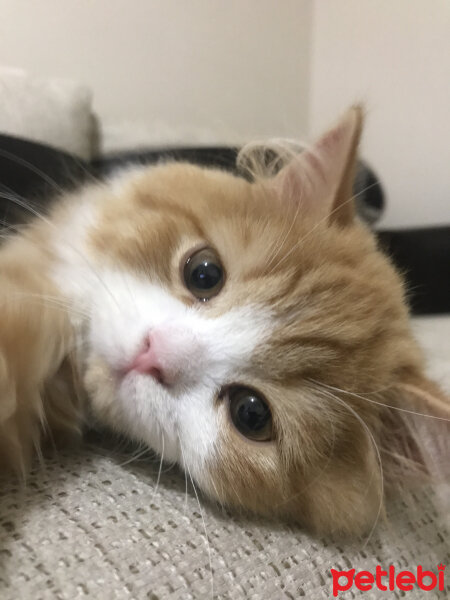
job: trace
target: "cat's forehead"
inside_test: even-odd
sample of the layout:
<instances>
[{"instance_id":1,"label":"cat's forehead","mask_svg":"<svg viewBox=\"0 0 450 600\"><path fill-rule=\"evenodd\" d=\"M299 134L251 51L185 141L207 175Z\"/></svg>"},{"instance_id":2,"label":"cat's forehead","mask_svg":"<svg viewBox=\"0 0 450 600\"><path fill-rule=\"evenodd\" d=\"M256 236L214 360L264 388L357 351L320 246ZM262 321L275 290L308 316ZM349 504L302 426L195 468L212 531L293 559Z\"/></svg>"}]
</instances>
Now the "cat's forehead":
<instances>
[{"instance_id":1,"label":"cat's forehead","mask_svg":"<svg viewBox=\"0 0 450 600\"><path fill-rule=\"evenodd\" d=\"M293 218L290 206L282 207L268 190L229 173L183 164L167 164L122 174L111 186L112 193L104 202L94 236L96 244L114 252L118 246L125 246L123 253L132 256L132 250L137 248L133 241L139 242L141 253L145 248L151 253L157 246L166 257L182 244L201 243L212 246L218 251L223 262L242 278L251 281L256 278L274 273L282 269L295 269L298 262L298 245L302 220Z\"/></svg>"},{"instance_id":2,"label":"cat's forehead","mask_svg":"<svg viewBox=\"0 0 450 600\"><path fill-rule=\"evenodd\" d=\"M229 307L248 303L268 306L281 321L297 321L305 303L308 307L308 297L314 294L316 305L318 295L329 294L335 279L339 281L367 249L367 236L361 237L352 226L345 234L322 223L314 225L303 219L301 211L292 211L292 206L283 206L264 186L252 184L228 173L184 164L169 164L140 170L124 177L121 184L113 186L113 197L105 202L99 221L90 233L93 245L103 258L152 278L155 272L159 280L170 285L179 279L180 264L192 249L200 245L211 246L217 253L225 271L226 281L223 290L213 303L222 314Z\"/></svg>"},{"instance_id":3,"label":"cat's forehead","mask_svg":"<svg viewBox=\"0 0 450 600\"><path fill-rule=\"evenodd\" d=\"M242 204L242 200L249 201L252 195L252 185L244 179L222 170L205 168L186 163L167 163L155 167L151 167L132 173L130 178L125 175L124 182L128 180L129 186L123 188L135 205L142 208L149 207L164 209L176 206L191 211L210 209L214 211L217 216L222 216L234 204L238 205Z\"/></svg>"}]
</instances>

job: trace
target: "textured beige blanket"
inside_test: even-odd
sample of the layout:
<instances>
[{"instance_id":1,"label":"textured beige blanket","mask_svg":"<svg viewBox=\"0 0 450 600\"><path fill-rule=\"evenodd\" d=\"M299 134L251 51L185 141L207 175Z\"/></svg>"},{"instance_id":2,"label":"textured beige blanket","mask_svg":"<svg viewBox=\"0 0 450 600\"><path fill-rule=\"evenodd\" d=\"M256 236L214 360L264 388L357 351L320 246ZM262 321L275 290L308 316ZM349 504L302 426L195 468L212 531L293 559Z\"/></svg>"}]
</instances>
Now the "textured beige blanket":
<instances>
[{"instance_id":1,"label":"textured beige blanket","mask_svg":"<svg viewBox=\"0 0 450 600\"><path fill-rule=\"evenodd\" d=\"M0 600L70 600L91 598L96 600L133 599L161 600L186 599L306 599L315 600L333 598L330 568L374 571L377 564L415 571L418 565L435 570L438 563L450 564L448 536L439 524L427 494L422 495L420 511L414 513L401 501L390 507L390 525L381 525L366 545L363 540L350 543L313 538L301 531L277 524L251 521L219 511L200 498L201 508L190 485L186 496L184 478L177 470L166 467L157 485L158 461L140 460L127 463L127 455L118 452L86 450L71 454L63 454L48 463L47 467L32 476L25 491L3 483L0 489ZM418 319L415 327L426 348L433 376L450 389L450 317ZM428 600L450 597L450 570L449 566L446 580L447 590L443 592L413 590L405 592L358 591L354 587L339 598Z\"/></svg>"}]
</instances>

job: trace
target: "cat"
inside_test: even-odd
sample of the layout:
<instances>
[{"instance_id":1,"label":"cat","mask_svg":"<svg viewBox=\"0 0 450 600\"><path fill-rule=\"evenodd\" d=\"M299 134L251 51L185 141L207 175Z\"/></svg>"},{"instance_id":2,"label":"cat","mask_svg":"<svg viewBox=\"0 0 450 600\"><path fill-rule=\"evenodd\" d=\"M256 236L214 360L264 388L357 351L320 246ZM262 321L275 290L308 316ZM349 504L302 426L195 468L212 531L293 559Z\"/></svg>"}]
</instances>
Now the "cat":
<instances>
[{"instance_id":1,"label":"cat","mask_svg":"<svg viewBox=\"0 0 450 600\"><path fill-rule=\"evenodd\" d=\"M363 114L360 106L353 106L311 146L299 154L282 147L270 164L249 146L238 159L247 177L175 162L148 167L131 167L105 181L59 197L47 216L39 215L31 224L4 242L0 250L0 470L24 475L47 439L69 440L95 421L150 447L168 461L176 461L210 498L220 503L297 522L317 532L361 533L373 527L383 509L388 488L417 479L443 481L447 475L449 402L439 388L424 376L422 355L412 336L402 280L367 228L355 219L351 192Z\"/></svg>"}]
</instances>

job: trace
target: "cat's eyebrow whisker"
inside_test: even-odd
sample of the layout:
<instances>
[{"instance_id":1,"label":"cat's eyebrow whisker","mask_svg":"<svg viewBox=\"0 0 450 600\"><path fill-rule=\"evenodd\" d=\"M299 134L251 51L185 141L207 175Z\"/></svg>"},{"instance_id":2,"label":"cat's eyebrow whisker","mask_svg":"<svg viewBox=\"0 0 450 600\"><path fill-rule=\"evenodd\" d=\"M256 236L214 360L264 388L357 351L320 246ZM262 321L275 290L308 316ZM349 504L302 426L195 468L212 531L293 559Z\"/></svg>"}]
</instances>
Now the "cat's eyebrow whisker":
<instances>
[{"instance_id":1,"label":"cat's eyebrow whisker","mask_svg":"<svg viewBox=\"0 0 450 600\"><path fill-rule=\"evenodd\" d=\"M450 422L450 419L448 418L438 416L419 412L395 406L382 402L371 399L359 394L345 390L320 382L313 379L308 380L314 383L327 389L332 390L354 397L358 398L377 405L413 415L423 417L445 421ZM370 394L374 394L381 393L392 388L391 387L387 387L375 392L370 392Z\"/></svg>"},{"instance_id":2,"label":"cat's eyebrow whisker","mask_svg":"<svg viewBox=\"0 0 450 600\"><path fill-rule=\"evenodd\" d=\"M267 264L270 265L273 260L274 256L276 256L278 252L279 248L279 246L276 239L269 241L269 246L268 244L269 252ZM286 220L287 222L287 218L286 216Z\"/></svg>"},{"instance_id":3,"label":"cat's eyebrow whisker","mask_svg":"<svg viewBox=\"0 0 450 600\"><path fill-rule=\"evenodd\" d=\"M269 254L267 265L270 265L281 249L277 238L271 240L270 245L271 254ZM289 211L284 211L283 217L283 221L282 232L286 231L293 226L293 222L290 218ZM284 239L282 243L284 243Z\"/></svg>"},{"instance_id":4,"label":"cat's eyebrow whisker","mask_svg":"<svg viewBox=\"0 0 450 600\"><path fill-rule=\"evenodd\" d=\"M285 234L275 253L271 258L267 266L270 266L275 258L278 256L287 240L297 220L300 211L302 199L303 191L302 189L300 198L298 199L295 213Z\"/></svg>"},{"instance_id":5,"label":"cat's eyebrow whisker","mask_svg":"<svg viewBox=\"0 0 450 600\"><path fill-rule=\"evenodd\" d=\"M317 389L317 393L322 393L324 396L335 400L344 407L354 416L364 429L369 437L376 453L377 461L379 465L380 479L380 500L376 516L367 538L363 546L363 550L367 545L374 532L382 512L384 497L384 474L382 460L380 451L373 434L367 424L357 412L346 402L331 392ZM371 474L371 481L373 477Z\"/></svg>"},{"instance_id":6,"label":"cat's eyebrow whisker","mask_svg":"<svg viewBox=\"0 0 450 600\"><path fill-rule=\"evenodd\" d=\"M11 194L5 194L0 192L0 196L25 209L49 226L57 231L57 226L53 223L42 214L31 206L22 198L17 195ZM80 257L109 295L116 305L120 313L120 306L115 297L109 288L86 256L66 240L63 242Z\"/></svg>"},{"instance_id":7,"label":"cat's eyebrow whisker","mask_svg":"<svg viewBox=\"0 0 450 600\"><path fill-rule=\"evenodd\" d=\"M349 203L354 201L359 196L378 184L378 182L374 182L367 186L359 192L357 194L353 195L347 200L334 209L323 218L317 222L311 230L304 236L287 252L285 256L281 259L276 264L267 274L268 275L272 273L287 257L291 255L294 250L301 246L310 235L319 227L324 223L329 220L332 215L338 211L342 209L342 207Z\"/></svg>"}]
</instances>

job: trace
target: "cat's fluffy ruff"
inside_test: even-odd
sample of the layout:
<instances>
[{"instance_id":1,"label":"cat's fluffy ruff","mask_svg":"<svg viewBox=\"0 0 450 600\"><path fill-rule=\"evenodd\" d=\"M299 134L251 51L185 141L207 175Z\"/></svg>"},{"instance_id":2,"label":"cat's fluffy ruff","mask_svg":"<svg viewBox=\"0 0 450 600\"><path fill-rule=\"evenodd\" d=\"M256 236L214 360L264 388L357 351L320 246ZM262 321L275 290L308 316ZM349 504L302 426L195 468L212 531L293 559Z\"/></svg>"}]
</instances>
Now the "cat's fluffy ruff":
<instances>
[{"instance_id":1,"label":"cat's fluffy ruff","mask_svg":"<svg viewBox=\"0 0 450 600\"><path fill-rule=\"evenodd\" d=\"M401 280L365 228L354 221L350 195L355 156L362 121L360 108L353 108L307 152L297 156L274 177L250 182L223 172L178 163L136 169L60 200L47 221L38 220L4 245L0 253L2 325L0 331L0 455L3 467L25 468L43 433L80 427L85 412L84 391L89 398L87 405L99 420L179 462L213 499L259 512L285 515L321 531L361 531L375 523L383 499L381 457L385 481L428 469L431 461L440 478L446 458L448 435L445 422L423 417L413 436L399 412L385 408L384 404L438 416L448 415L448 404L439 391L423 378L421 355L411 335ZM259 390L266 398L273 414L274 440L266 443L250 442L234 429L221 389L236 382ZM227 277L222 291L208 303L199 303L183 284L182 265L193 248L212 246L219 255ZM150 330L165 338L161 358L167 371L175 374L170 385L161 385L154 378L125 369ZM442 439L438 452L424 460L432 436ZM423 401L423 388L434 398L434 405ZM82 382L81 394L72 389L79 376Z\"/></svg>"}]
</instances>

